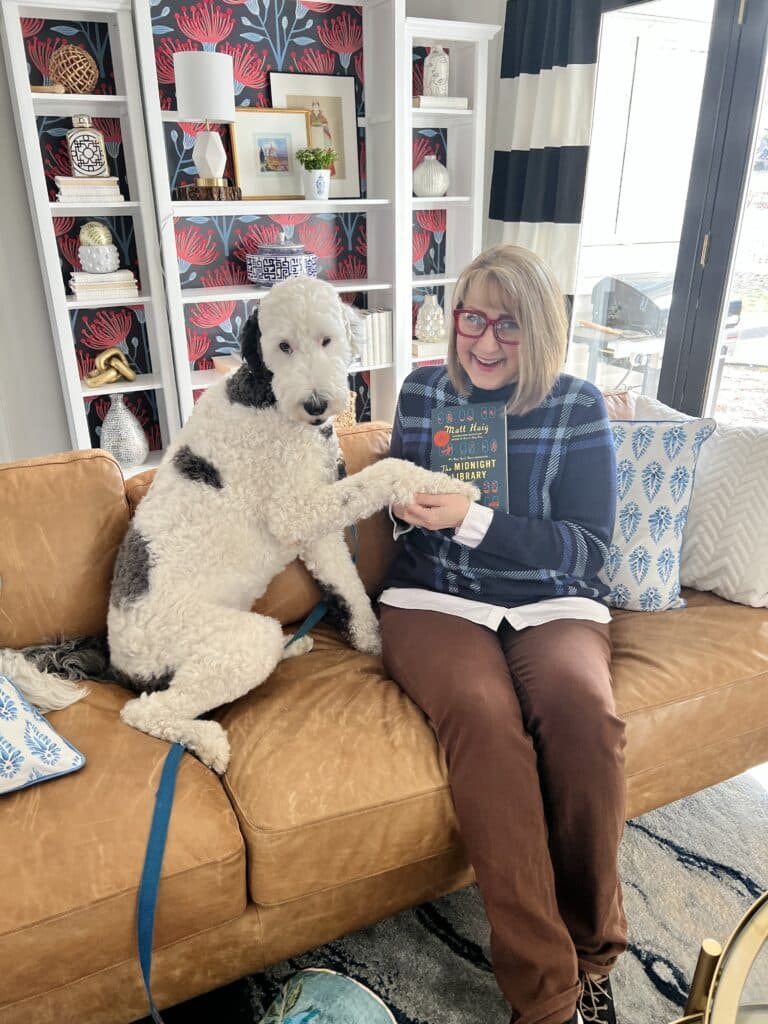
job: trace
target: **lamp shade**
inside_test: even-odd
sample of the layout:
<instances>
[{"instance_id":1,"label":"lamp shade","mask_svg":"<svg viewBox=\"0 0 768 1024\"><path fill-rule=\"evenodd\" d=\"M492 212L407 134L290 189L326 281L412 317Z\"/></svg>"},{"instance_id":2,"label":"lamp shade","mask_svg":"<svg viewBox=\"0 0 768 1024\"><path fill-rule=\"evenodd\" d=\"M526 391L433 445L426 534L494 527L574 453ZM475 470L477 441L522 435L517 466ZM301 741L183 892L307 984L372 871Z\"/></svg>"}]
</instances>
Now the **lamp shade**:
<instances>
[{"instance_id":1,"label":"lamp shade","mask_svg":"<svg viewBox=\"0 0 768 1024\"><path fill-rule=\"evenodd\" d=\"M233 60L231 55L205 51L180 51L173 55L176 84L176 107L181 120L207 120L216 123L232 122L234 118Z\"/></svg>"}]
</instances>

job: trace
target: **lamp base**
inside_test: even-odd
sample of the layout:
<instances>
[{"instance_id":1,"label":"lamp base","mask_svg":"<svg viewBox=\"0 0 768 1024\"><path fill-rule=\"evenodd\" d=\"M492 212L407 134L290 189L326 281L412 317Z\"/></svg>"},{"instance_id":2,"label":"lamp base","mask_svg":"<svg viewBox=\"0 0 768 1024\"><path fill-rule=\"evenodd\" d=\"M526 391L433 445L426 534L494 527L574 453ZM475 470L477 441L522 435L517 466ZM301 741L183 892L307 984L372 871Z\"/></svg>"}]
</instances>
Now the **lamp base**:
<instances>
[{"instance_id":1,"label":"lamp base","mask_svg":"<svg viewBox=\"0 0 768 1024\"><path fill-rule=\"evenodd\" d=\"M209 177L198 177L196 180L196 185L200 187L226 187L228 183L227 178Z\"/></svg>"},{"instance_id":2,"label":"lamp base","mask_svg":"<svg viewBox=\"0 0 768 1024\"><path fill-rule=\"evenodd\" d=\"M172 192L172 199L177 202L192 201L238 201L242 199L242 193L240 188L229 184L226 178L224 184L219 186L192 184L174 188Z\"/></svg>"}]
</instances>

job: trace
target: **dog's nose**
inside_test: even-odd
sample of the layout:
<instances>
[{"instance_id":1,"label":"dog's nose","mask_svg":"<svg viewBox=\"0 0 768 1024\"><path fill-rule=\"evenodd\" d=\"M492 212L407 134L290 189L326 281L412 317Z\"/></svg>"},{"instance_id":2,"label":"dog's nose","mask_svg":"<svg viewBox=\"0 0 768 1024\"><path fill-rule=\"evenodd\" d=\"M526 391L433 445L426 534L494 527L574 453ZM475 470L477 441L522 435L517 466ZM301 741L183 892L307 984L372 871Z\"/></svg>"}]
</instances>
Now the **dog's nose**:
<instances>
[{"instance_id":1,"label":"dog's nose","mask_svg":"<svg viewBox=\"0 0 768 1024\"><path fill-rule=\"evenodd\" d=\"M313 393L303 404L303 407L308 414L312 416L318 416L325 412L329 402Z\"/></svg>"}]
</instances>

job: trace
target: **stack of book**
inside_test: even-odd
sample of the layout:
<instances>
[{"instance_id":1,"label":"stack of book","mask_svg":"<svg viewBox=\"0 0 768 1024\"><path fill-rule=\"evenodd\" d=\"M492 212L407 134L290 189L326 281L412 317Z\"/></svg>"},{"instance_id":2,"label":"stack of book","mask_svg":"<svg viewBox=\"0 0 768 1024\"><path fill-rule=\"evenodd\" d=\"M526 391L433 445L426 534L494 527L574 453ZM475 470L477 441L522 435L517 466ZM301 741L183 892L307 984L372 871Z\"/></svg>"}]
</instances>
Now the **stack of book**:
<instances>
[{"instance_id":1,"label":"stack of book","mask_svg":"<svg viewBox=\"0 0 768 1024\"><path fill-rule=\"evenodd\" d=\"M392 309L370 308L356 311L363 317L364 334L360 346L359 363L362 368L389 365L392 361Z\"/></svg>"},{"instance_id":2,"label":"stack of book","mask_svg":"<svg viewBox=\"0 0 768 1024\"><path fill-rule=\"evenodd\" d=\"M131 269L124 269L116 271L98 274L83 272L74 272L70 273L69 286L72 294L79 300L138 297L139 293L137 281Z\"/></svg>"},{"instance_id":3,"label":"stack of book","mask_svg":"<svg viewBox=\"0 0 768 1024\"><path fill-rule=\"evenodd\" d=\"M447 356L448 344L447 339L440 341L420 341L413 338L412 345L412 358L420 362L433 361L444 361Z\"/></svg>"},{"instance_id":4,"label":"stack of book","mask_svg":"<svg viewBox=\"0 0 768 1024\"><path fill-rule=\"evenodd\" d=\"M438 110L441 109L450 109L454 110L463 109L468 109L468 97L444 96L412 96L412 104L414 108Z\"/></svg>"},{"instance_id":5,"label":"stack of book","mask_svg":"<svg viewBox=\"0 0 768 1024\"><path fill-rule=\"evenodd\" d=\"M124 202L124 198L120 191L118 177L77 177L55 176L55 181L58 191L58 202L82 205L90 204L99 205Z\"/></svg>"}]
</instances>

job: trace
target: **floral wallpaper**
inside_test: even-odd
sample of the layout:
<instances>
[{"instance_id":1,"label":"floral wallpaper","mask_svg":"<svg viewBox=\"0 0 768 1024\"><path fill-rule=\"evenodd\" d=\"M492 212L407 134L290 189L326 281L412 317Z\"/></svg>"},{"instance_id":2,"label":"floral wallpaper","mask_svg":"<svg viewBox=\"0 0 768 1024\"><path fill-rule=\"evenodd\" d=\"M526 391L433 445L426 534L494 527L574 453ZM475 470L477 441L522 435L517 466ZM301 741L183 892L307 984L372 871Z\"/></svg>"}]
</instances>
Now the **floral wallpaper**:
<instances>
[{"instance_id":1,"label":"floral wallpaper","mask_svg":"<svg viewBox=\"0 0 768 1024\"><path fill-rule=\"evenodd\" d=\"M102 22L73 22L56 19L46 20L39 18L21 18L21 25L31 85L52 85L49 73L50 59L54 51L65 44L78 46L93 57L99 70L99 82L94 90L95 94L107 94L114 95L116 91L107 24Z\"/></svg>"},{"instance_id":2,"label":"floral wallpaper","mask_svg":"<svg viewBox=\"0 0 768 1024\"><path fill-rule=\"evenodd\" d=\"M137 252L133 220L130 216L119 217L107 216L82 217L53 217L53 223L58 247L63 280L68 292L69 277L71 272L82 270L78 254L80 229L87 221L96 220L106 225L110 230L114 244L118 250L120 261L120 269L132 269L141 289Z\"/></svg>"}]
</instances>

